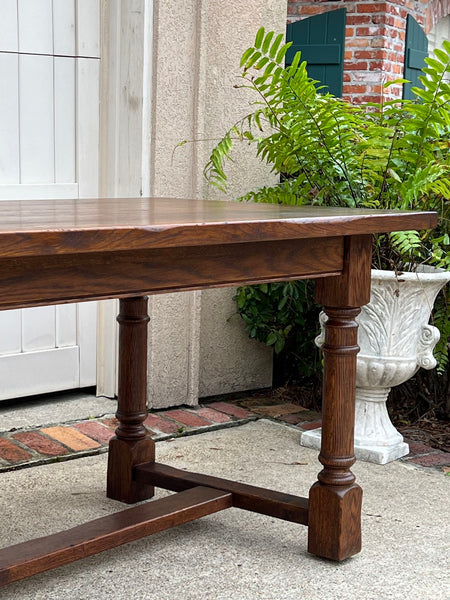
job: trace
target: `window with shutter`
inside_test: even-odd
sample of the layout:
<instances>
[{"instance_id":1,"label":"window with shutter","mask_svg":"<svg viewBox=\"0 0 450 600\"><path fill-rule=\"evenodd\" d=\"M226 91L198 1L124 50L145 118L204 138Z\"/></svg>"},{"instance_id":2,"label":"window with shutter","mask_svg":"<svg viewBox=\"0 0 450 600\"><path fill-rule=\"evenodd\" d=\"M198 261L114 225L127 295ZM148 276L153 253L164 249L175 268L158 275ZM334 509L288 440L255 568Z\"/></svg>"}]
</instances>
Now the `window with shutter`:
<instances>
[{"instance_id":1,"label":"window with shutter","mask_svg":"<svg viewBox=\"0 0 450 600\"><path fill-rule=\"evenodd\" d=\"M343 76L343 68L345 41L346 9L345 8L313 16L287 25L286 40L294 42L286 55L286 65L290 65L296 52L300 50L302 54L302 59L308 63L308 75L326 86L325 91L333 94L338 97L342 96Z\"/></svg>"},{"instance_id":2,"label":"window with shutter","mask_svg":"<svg viewBox=\"0 0 450 600\"><path fill-rule=\"evenodd\" d=\"M404 78L411 82L403 84L403 98L413 100L415 97L411 90L413 86L424 87L420 84L419 77L421 74L421 69L426 66L425 59L428 55L428 40L423 30L417 21L411 15L407 15L405 49Z\"/></svg>"}]
</instances>

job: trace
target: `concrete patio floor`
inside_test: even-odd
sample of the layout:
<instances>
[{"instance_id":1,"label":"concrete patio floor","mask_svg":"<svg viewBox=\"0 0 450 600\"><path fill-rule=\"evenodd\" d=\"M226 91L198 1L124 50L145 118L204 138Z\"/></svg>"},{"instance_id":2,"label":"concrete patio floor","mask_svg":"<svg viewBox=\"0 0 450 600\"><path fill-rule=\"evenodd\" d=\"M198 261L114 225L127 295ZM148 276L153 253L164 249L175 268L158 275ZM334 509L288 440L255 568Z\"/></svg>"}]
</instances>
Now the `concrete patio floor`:
<instances>
[{"instance_id":1,"label":"concrete patio floor","mask_svg":"<svg viewBox=\"0 0 450 600\"><path fill-rule=\"evenodd\" d=\"M359 462L353 469L364 490L363 519L363 550L361 554L340 564L318 559L306 553L307 528L236 509L231 509L5 587L0 592L1 600L166 600L255 600L333 599L370 600L450 600L449 558L450 554L450 479L437 471L422 469L401 461L382 466ZM306 496L320 469L316 451L300 447L298 429L262 419L239 426L158 442L157 447L158 460L174 466L217 475ZM123 508L122 504L105 498L106 454L3 473L0 507L3 524L0 540L2 546L58 531ZM158 497L166 493L158 489Z\"/></svg>"}]
</instances>

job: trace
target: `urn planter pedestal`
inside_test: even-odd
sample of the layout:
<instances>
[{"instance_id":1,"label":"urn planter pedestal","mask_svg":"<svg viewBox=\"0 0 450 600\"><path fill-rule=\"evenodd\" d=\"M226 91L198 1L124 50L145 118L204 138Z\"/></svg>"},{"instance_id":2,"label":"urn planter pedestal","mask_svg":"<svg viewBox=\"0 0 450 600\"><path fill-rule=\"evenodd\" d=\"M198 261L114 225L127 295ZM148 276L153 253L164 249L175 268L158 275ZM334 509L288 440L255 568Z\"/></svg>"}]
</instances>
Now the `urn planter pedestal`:
<instances>
[{"instance_id":1,"label":"urn planter pedestal","mask_svg":"<svg viewBox=\"0 0 450 600\"><path fill-rule=\"evenodd\" d=\"M388 463L409 453L409 448L391 422L387 411L386 402L391 387L405 382L416 373L419 368L431 369L436 366L433 350L440 337L438 329L428 323L435 299L439 291L450 279L450 273L427 267L423 267L415 272L406 272L396 276L395 272L372 270L371 302L363 307L358 318L358 343L360 347L357 362L355 424L355 454L357 459L380 464ZM321 439L321 429L302 433L301 444L308 447L320 449ZM321 333L315 341L318 346L323 345L326 314L320 313Z\"/></svg>"}]
</instances>

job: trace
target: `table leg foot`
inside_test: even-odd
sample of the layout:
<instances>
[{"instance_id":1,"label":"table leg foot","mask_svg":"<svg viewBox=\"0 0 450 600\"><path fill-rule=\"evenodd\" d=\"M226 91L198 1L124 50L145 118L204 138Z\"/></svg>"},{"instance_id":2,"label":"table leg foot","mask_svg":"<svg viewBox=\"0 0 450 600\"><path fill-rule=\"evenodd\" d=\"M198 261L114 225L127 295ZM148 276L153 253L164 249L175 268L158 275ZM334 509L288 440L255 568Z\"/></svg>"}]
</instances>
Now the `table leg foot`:
<instances>
[{"instance_id":1,"label":"table leg foot","mask_svg":"<svg viewBox=\"0 0 450 600\"><path fill-rule=\"evenodd\" d=\"M133 469L136 465L155 461L155 443L149 438L139 440L132 444L126 441L114 437L110 442L108 460L107 491L107 497L129 504L137 502L153 497L154 493L154 486L133 480Z\"/></svg>"},{"instance_id":2,"label":"table leg foot","mask_svg":"<svg viewBox=\"0 0 450 600\"><path fill-rule=\"evenodd\" d=\"M362 489L356 483L347 488L332 487L316 482L310 490L309 502L308 537L308 551L321 557L341 561L361 551L361 515Z\"/></svg>"}]
</instances>

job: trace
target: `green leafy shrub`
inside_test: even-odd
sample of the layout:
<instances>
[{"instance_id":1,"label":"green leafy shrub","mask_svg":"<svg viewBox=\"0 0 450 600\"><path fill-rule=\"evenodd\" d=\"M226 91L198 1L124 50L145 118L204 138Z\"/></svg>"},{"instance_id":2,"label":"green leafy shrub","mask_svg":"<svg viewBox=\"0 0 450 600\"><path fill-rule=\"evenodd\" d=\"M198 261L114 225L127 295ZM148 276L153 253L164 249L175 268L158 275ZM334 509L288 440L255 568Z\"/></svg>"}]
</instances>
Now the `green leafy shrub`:
<instances>
[{"instance_id":1,"label":"green leafy shrub","mask_svg":"<svg viewBox=\"0 0 450 600\"><path fill-rule=\"evenodd\" d=\"M319 377L321 370L319 352L314 344L318 320L318 308L314 302L314 282L310 280L295 281L239 287L235 296L238 310L245 323L246 329L250 336L274 348L276 360L275 379L281 384L294 380L302 383ZM280 360L276 359L280 355Z\"/></svg>"}]
</instances>

